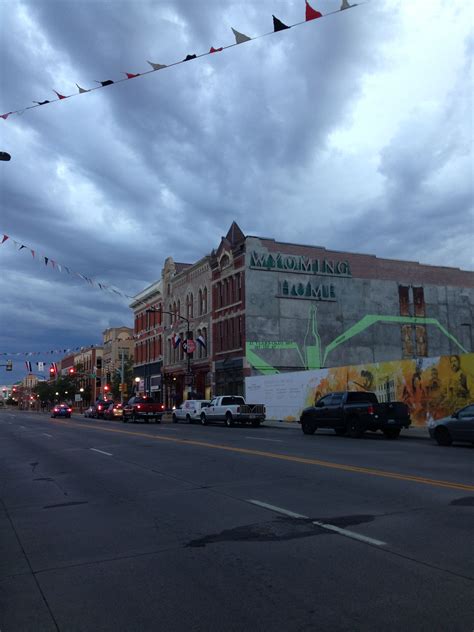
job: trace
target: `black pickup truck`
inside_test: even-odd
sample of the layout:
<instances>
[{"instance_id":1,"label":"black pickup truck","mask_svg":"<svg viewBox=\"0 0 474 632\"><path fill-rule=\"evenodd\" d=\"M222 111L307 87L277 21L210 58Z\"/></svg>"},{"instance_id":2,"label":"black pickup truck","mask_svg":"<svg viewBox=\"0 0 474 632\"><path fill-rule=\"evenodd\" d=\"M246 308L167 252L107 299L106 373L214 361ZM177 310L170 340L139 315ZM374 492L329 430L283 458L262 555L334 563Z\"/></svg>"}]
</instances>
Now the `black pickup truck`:
<instances>
[{"instance_id":1,"label":"black pickup truck","mask_svg":"<svg viewBox=\"0 0 474 632\"><path fill-rule=\"evenodd\" d=\"M337 435L344 435L354 437L361 437L365 431L374 431L381 430L388 439L397 439L403 427L408 428L411 422L408 408L403 402L395 402L379 403L376 394L371 392L357 392L346 391L329 393L317 401L314 406L304 409L301 414L300 419L303 434L314 434L317 428L326 428L333 429Z\"/></svg>"}]
</instances>

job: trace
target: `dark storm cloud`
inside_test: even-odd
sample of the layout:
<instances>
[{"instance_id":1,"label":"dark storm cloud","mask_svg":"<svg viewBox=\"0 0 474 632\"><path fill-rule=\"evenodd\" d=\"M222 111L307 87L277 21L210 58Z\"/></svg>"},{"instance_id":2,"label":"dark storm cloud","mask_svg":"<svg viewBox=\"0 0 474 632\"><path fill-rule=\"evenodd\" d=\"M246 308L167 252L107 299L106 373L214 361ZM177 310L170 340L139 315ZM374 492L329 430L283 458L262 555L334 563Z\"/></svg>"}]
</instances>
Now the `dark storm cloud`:
<instances>
[{"instance_id":1,"label":"dark storm cloud","mask_svg":"<svg viewBox=\"0 0 474 632\"><path fill-rule=\"evenodd\" d=\"M435 136L440 117L429 118L420 135L418 127L425 114L401 122L396 135L380 149L378 184L353 212L342 197L327 209L319 170L335 160L329 188L340 188L339 157L331 148L331 133L351 123L355 105L364 90L364 79L383 69L382 47L396 44L401 17L382 2L369 4L140 78L39 108L0 122L4 147L14 158L0 168L1 230L70 268L98 280L110 282L131 296L159 278L165 256L192 262L213 249L235 218L246 233L376 253L381 256L410 256L416 214L456 238L454 226L445 220L449 209L460 219L469 211L469 189L461 186L449 200L449 185L442 176L462 150L455 117L465 117L456 98L464 86L459 85L444 112L450 132L441 143ZM1 5L1 112L53 97L53 88L66 95L96 85L92 80L119 79L124 73L150 70L146 60L167 64L234 41L230 26L252 36L272 31L272 12L289 25L304 17L304 1L268 0L256 2L208 1L70 2L42 0ZM126 302L39 265L26 255L4 247L0 252L3 268L10 271L0 283L3 297L1 350L35 350L40 342L52 348L97 342L106 325L132 322ZM325 13L339 7L339 0L311 3ZM425 146L438 148L420 164L415 158ZM334 227L330 217L345 217ZM438 174L441 184L432 184L433 174ZM354 245L353 234L363 235Z\"/></svg>"}]
</instances>

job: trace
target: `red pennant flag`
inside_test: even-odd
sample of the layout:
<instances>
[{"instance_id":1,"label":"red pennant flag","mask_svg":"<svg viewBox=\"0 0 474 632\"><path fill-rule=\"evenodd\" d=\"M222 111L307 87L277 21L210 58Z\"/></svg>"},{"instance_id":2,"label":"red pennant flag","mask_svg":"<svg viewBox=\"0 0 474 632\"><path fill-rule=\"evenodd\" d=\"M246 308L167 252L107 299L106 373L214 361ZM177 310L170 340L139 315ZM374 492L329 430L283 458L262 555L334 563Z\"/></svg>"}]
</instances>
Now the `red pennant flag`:
<instances>
[{"instance_id":1,"label":"red pennant flag","mask_svg":"<svg viewBox=\"0 0 474 632\"><path fill-rule=\"evenodd\" d=\"M35 257L35 251L31 249L31 253L33 258Z\"/></svg>"},{"instance_id":2,"label":"red pennant flag","mask_svg":"<svg viewBox=\"0 0 474 632\"><path fill-rule=\"evenodd\" d=\"M211 47L209 52L212 53L221 52L223 49L223 47L218 48L216 49L213 47Z\"/></svg>"},{"instance_id":3,"label":"red pennant flag","mask_svg":"<svg viewBox=\"0 0 474 632\"><path fill-rule=\"evenodd\" d=\"M55 90L53 88L53 91L57 96L59 100L66 99L67 97L59 93Z\"/></svg>"},{"instance_id":4,"label":"red pennant flag","mask_svg":"<svg viewBox=\"0 0 474 632\"><path fill-rule=\"evenodd\" d=\"M307 0L306 1L306 9L305 20L308 21L322 17L322 14L311 7L307 1Z\"/></svg>"},{"instance_id":5,"label":"red pennant flag","mask_svg":"<svg viewBox=\"0 0 474 632\"><path fill-rule=\"evenodd\" d=\"M12 112L10 112L0 115L0 119L1 118L5 120L7 120L8 116L12 114Z\"/></svg>"},{"instance_id":6,"label":"red pennant flag","mask_svg":"<svg viewBox=\"0 0 474 632\"><path fill-rule=\"evenodd\" d=\"M126 72L123 74L126 74L127 78L130 79L140 76L141 73L139 73L135 74Z\"/></svg>"},{"instance_id":7,"label":"red pennant flag","mask_svg":"<svg viewBox=\"0 0 474 632\"><path fill-rule=\"evenodd\" d=\"M9 236L4 234L3 237L1 244L2 242L2 244L7 240L9 239Z\"/></svg>"}]
</instances>

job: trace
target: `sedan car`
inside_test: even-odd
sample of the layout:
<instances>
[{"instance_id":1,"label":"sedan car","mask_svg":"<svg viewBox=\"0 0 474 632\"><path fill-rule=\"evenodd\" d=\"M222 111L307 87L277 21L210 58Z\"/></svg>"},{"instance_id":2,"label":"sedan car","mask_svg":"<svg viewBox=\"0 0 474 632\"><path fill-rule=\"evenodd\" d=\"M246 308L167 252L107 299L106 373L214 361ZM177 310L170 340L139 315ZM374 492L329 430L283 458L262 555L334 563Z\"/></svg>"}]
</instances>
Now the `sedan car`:
<instances>
[{"instance_id":1,"label":"sedan car","mask_svg":"<svg viewBox=\"0 0 474 632\"><path fill-rule=\"evenodd\" d=\"M104 414L105 412L109 407L111 403L114 403L112 401L102 400L98 400L95 405L95 412L94 417L99 418L104 418Z\"/></svg>"},{"instance_id":2,"label":"sedan car","mask_svg":"<svg viewBox=\"0 0 474 632\"><path fill-rule=\"evenodd\" d=\"M112 420L118 418L122 418L123 414L123 407L121 403L115 403L111 402L109 406L105 410L103 415L104 419Z\"/></svg>"},{"instance_id":3,"label":"sedan car","mask_svg":"<svg viewBox=\"0 0 474 632\"><path fill-rule=\"evenodd\" d=\"M51 417L55 418L57 417L61 417L70 418L71 416L72 410L69 406L65 404L60 404L62 405L55 405L51 412Z\"/></svg>"},{"instance_id":4,"label":"sedan car","mask_svg":"<svg viewBox=\"0 0 474 632\"><path fill-rule=\"evenodd\" d=\"M454 441L467 442L474 444L474 404L471 404L455 412L450 416L429 422L428 427L430 436L436 440L439 445L446 446L451 445Z\"/></svg>"}]
</instances>

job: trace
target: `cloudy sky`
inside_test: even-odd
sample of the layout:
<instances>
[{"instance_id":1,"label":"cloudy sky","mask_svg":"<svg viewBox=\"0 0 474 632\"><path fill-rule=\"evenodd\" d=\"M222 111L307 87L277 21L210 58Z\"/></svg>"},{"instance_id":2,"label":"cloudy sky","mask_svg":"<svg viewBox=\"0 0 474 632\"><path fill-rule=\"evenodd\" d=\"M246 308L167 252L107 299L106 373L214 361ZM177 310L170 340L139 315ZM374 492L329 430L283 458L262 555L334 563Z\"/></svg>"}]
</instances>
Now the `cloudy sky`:
<instances>
[{"instance_id":1,"label":"cloudy sky","mask_svg":"<svg viewBox=\"0 0 474 632\"><path fill-rule=\"evenodd\" d=\"M71 269L133 295L158 278L166 255L191 263L216 247L234 219L246 234L467 269L473 269L472 57L474 48L472 3L465 0L372 0L354 8L132 80L0 119L0 151L11 153L12 161L0 163L0 233L10 237L0 248L0 352L46 351L98 343L105 327L133 323L126 299L104 292L33 257L29 248ZM272 13L288 25L304 20L305 0L0 0L0 114L54 98L53 89L67 95L99 85L94 81L115 80L151 69L146 60L166 65L235 41L231 27L252 37L272 31ZM313 0L310 4L324 14L337 10L342 0ZM12 356L16 371L0 380L23 377L25 356ZM13 241L29 246L20 251ZM52 360L59 355L30 358Z\"/></svg>"}]
</instances>

